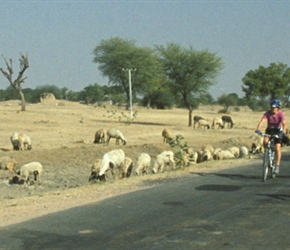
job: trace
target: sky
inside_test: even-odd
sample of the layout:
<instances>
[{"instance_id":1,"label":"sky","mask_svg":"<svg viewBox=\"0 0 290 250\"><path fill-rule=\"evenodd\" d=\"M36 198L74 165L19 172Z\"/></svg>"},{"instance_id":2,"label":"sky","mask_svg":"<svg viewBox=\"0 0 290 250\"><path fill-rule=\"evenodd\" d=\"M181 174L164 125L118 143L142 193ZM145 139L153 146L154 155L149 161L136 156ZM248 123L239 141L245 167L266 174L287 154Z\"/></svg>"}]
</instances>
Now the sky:
<instances>
[{"instance_id":1,"label":"sky","mask_svg":"<svg viewBox=\"0 0 290 250\"><path fill-rule=\"evenodd\" d=\"M6 58L13 60L14 78L18 75L20 54L27 54L30 66L24 74L28 77L22 87L34 89L39 86L54 85L60 88L66 87L70 90L77 91L83 90L87 86L95 84L108 85L108 79L102 76L97 64L93 62L93 50L103 40L118 37L135 42L137 46L151 47L173 43L178 44L185 48L192 48L196 50L207 50L221 58L225 66L209 91L215 99L223 94L237 93L241 97L245 96L242 90L242 79L248 71L258 69L260 65L266 67L273 63L281 62L290 66L290 1L225 1L185 1L179 0L131 1L127 0L111 1L44 1L5 1L1 1L0 43L0 54ZM10 85L1 73L0 78L0 89L5 89ZM0 61L0 67L6 69L5 61L1 56Z\"/></svg>"}]
</instances>

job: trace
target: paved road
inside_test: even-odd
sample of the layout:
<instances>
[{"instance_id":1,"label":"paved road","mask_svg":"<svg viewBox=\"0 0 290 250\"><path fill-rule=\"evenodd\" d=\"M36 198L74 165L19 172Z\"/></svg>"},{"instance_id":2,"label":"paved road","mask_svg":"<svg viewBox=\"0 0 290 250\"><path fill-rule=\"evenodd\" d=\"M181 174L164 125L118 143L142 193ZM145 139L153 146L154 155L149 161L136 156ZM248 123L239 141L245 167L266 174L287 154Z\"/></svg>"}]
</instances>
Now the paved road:
<instances>
[{"instance_id":1,"label":"paved road","mask_svg":"<svg viewBox=\"0 0 290 250\"><path fill-rule=\"evenodd\" d=\"M271 179L266 182L261 182L261 163L253 165L244 166L209 174L194 173L189 177L162 184L157 187L112 198L99 203L72 209L32 220L27 222L0 229L0 249L27 249L31 250L36 249L119 249L208 249L290 249L290 222L290 178L289 155L284 155L283 158L281 174L275 179Z\"/></svg>"}]
</instances>

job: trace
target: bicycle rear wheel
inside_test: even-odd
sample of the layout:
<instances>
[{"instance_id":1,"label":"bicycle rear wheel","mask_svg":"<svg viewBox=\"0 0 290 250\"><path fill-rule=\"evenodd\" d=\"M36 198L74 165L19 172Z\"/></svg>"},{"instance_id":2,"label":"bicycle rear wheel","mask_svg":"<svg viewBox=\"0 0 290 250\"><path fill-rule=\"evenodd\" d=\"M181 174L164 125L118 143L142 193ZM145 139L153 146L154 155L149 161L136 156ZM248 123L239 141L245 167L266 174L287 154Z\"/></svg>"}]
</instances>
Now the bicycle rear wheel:
<instances>
[{"instance_id":1,"label":"bicycle rear wheel","mask_svg":"<svg viewBox=\"0 0 290 250\"><path fill-rule=\"evenodd\" d=\"M268 168L270 163L269 160L269 149L266 149L264 154L263 165L263 177L262 175L263 181L266 181L268 173Z\"/></svg>"}]
</instances>

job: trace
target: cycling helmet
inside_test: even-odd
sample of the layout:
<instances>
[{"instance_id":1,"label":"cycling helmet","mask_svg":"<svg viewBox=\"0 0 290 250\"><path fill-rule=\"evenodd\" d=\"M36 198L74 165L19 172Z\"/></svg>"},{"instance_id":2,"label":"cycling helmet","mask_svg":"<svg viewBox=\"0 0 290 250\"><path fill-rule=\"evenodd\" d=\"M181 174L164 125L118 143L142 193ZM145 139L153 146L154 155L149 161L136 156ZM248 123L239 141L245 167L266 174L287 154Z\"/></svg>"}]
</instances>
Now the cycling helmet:
<instances>
[{"instance_id":1,"label":"cycling helmet","mask_svg":"<svg viewBox=\"0 0 290 250\"><path fill-rule=\"evenodd\" d=\"M275 99L271 101L271 107L277 108L275 107L280 108L281 104L279 100Z\"/></svg>"}]
</instances>

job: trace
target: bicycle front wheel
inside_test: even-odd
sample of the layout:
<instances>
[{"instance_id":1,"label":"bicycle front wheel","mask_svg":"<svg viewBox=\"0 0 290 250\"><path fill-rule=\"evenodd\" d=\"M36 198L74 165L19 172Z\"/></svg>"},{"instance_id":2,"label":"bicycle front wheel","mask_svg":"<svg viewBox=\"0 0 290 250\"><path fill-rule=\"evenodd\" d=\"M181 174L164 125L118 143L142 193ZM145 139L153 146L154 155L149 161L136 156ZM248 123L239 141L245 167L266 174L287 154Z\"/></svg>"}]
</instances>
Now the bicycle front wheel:
<instances>
[{"instance_id":1,"label":"bicycle front wheel","mask_svg":"<svg viewBox=\"0 0 290 250\"><path fill-rule=\"evenodd\" d=\"M269 149L266 149L264 154L263 165L263 177L262 175L263 181L266 181L268 173L268 169L270 161L269 160Z\"/></svg>"},{"instance_id":2,"label":"bicycle front wheel","mask_svg":"<svg viewBox=\"0 0 290 250\"><path fill-rule=\"evenodd\" d=\"M271 164L271 174L272 178L275 178L276 177L275 168L276 163L275 156L275 151L272 151Z\"/></svg>"}]
</instances>

